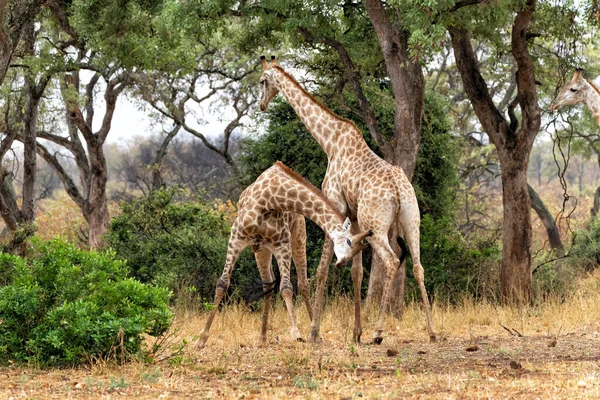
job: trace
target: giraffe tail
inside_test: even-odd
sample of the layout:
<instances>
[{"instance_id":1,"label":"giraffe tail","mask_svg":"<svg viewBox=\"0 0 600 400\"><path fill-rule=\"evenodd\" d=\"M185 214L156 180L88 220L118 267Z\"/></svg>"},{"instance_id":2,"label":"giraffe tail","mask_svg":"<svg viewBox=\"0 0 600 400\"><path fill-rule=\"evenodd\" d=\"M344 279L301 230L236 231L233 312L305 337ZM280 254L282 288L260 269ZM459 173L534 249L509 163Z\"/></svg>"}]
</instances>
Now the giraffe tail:
<instances>
[{"instance_id":1,"label":"giraffe tail","mask_svg":"<svg viewBox=\"0 0 600 400\"><path fill-rule=\"evenodd\" d=\"M401 250L400 261L400 265L404 262L408 254L408 248L405 240L401 235L404 231L401 223L399 218L401 210L399 208L397 211L395 229L393 233L396 237L397 242ZM404 171L398 166L393 166L396 170L395 181L396 179L396 187L398 199L402 199L402 194L399 189L402 179L402 175L404 175Z\"/></svg>"},{"instance_id":2,"label":"giraffe tail","mask_svg":"<svg viewBox=\"0 0 600 400\"><path fill-rule=\"evenodd\" d=\"M403 237L399 236L398 235L396 239L401 251L400 262L400 266L404 261L408 253L408 249L405 241Z\"/></svg>"},{"instance_id":3,"label":"giraffe tail","mask_svg":"<svg viewBox=\"0 0 600 400\"><path fill-rule=\"evenodd\" d=\"M247 304L251 304L256 302L264 297L269 294L277 292L279 285L279 276L277 275L274 281L270 282L264 282L259 279L255 279L255 282L261 285L261 289L255 288L251 289L250 293L246 294L244 297L244 302Z\"/></svg>"}]
</instances>

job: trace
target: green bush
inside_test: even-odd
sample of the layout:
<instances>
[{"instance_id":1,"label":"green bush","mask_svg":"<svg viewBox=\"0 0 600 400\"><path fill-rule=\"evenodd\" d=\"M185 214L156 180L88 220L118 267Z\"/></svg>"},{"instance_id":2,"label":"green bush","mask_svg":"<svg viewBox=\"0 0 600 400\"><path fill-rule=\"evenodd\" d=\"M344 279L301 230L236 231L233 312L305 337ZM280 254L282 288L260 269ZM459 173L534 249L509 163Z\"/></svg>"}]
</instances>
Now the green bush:
<instances>
[{"instance_id":1,"label":"green bush","mask_svg":"<svg viewBox=\"0 0 600 400\"><path fill-rule=\"evenodd\" d=\"M574 234L571 248L567 254L566 258L559 257L553 252L542 252L534 258L533 275L533 286L535 298L541 300L551 297L565 299L574 293L576 288L576 278L587 272L594 270L600 265L600 220L594 218L587 229L578 231Z\"/></svg>"},{"instance_id":2,"label":"green bush","mask_svg":"<svg viewBox=\"0 0 600 400\"><path fill-rule=\"evenodd\" d=\"M201 202L178 204L174 199L179 190L172 188L156 191L146 197L122 204L122 213L111 221L108 237L109 243L119 259L126 260L133 276L143 282L152 283L172 290L177 298L186 298L184 294L193 292L200 302L213 300L216 282L223 270L230 230L230 223L223 212L217 211L213 205ZM256 285L254 279L259 277L252 253L248 249L240 257L236 265L232 279L231 294L236 299Z\"/></svg>"},{"instance_id":3,"label":"green bush","mask_svg":"<svg viewBox=\"0 0 600 400\"><path fill-rule=\"evenodd\" d=\"M144 353L143 342L144 335L159 336L165 333L171 324L172 314L168 307L170 294L167 290L147 285L127 277L128 269L125 263L116 259L113 252L85 252L59 239L46 242L34 240L33 255L29 260L0 253L0 269L7 272L6 285L0 289L0 361L27 361L47 365L75 365L91 359L105 359L118 353L126 358Z\"/></svg>"},{"instance_id":4,"label":"green bush","mask_svg":"<svg viewBox=\"0 0 600 400\"><path fill-rule=\"evenodd\" d=\"M501 257L501 251L497 242L487 242L467 243L454 227L448 218L435 221L427 214L421 219L421 262L425 272L425 284L430 295L435 296L437 301L452 301L461 300L465 294L471 295L478 298L494 296L496 285L492 282L497 274L493 267L499 265ZM407 295L411 298L420 300L420 294L412 270L412 261L410 256L407 263L407 287Z\"/></svg>"},{"instance_id":5,"label":"green bush","mask_svg":"<svg viewBox=\"0 0 600 400\"><path fill-rule=\"evenodd\" d=\"M574 236L572 249L569 254L572 258L574 264L582 266L587 270L591 270L597 268L600 263L600 219L594 218L591 222L588 230L577 231Z\"/></svg>"}]
</instances>

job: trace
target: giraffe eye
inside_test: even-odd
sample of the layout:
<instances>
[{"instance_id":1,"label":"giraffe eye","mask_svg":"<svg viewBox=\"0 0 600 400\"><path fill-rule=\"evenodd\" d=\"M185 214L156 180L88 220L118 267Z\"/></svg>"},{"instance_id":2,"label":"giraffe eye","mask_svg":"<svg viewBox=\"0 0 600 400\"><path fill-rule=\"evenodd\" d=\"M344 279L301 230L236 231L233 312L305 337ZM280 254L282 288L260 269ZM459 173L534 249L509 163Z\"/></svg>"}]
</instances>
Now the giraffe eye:
<instances>
[{"instance_id":1,"label":"giraffe eye","mask_svg":"<svg viewBox=\"0 0 600 400\"><path fill-rule=\"evenodd\" d=\"M346 239L346 242L349 247L353 246L352 245L352 243L350 239L348 239L350 238Z\"/></svg>"},{"instance_id":2,"label":"giraffe eye","mask_svg":"<svg viewBox=\"0 0 600 400\"><path fill-rule=\"evenodd\" d=\"M570 91L575 93L575 92L579 91L577 89L573 88L571 88Z\"/></svg>"},{"instance_id":3,"label":"giraffe eye","mask_svg":"<svg viewBox=\"0 0 600 400\"><path fill-rule=\"evenodd\" d=\"M259 83L261 84L261 85L265 83L265 82L264 78L262 81L261 79Z\"/></svg>"}]
</instances>

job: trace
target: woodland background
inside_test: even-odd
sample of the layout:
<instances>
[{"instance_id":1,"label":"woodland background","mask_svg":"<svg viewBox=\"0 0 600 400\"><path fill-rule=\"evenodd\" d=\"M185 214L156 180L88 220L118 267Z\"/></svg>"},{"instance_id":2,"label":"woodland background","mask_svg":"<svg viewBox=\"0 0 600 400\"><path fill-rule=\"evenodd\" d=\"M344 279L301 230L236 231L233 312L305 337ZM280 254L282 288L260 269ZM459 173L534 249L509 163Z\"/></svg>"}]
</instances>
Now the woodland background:
<instances>
[{"instance_id":1,"label":"woodland background","mask_svg":"<svg viewBox=\"0 0 600 400\"><path fill-rule=\"evenodd\" d=\"M195 305L210 302L222 264L239 193L276 160L281 160L319 187L326 169L326 156L281 96L265 115L257 111L259 55L274 55L316 98L339 115L356 121L371 148L389 162L403 167L417 191L422 216L421 245L426 284L435 301L452 303L466 296L494 301L538 302L551 295L570 296L576 278L595 268L600 260L600 225L596 218L600 201L600 128L582 105L551 113L547 110L558 89L581 66L592 81L599 71L597 30L600 7L596 2L515 0L305 1L48 0L1 1L0 64L0 127L2 243L4 253L38 257L29 244L62 236L61 246L109 251L116 260L127 260L128 276L172 290L173 300ZM230 300L254 297L261 288L252 255L248 249L236 266ZM364 292L368 302L378 297L382 279L367 250ZM314 224L308 224L309 273L314 277L324 236ZM349 269L330 271L329 293L347 293L351 284ZM115 115L124 105L136 107L125 129L116 123ZM409 279L405 299L414 298L413 279Z\"/></svg>"}]
</instances>

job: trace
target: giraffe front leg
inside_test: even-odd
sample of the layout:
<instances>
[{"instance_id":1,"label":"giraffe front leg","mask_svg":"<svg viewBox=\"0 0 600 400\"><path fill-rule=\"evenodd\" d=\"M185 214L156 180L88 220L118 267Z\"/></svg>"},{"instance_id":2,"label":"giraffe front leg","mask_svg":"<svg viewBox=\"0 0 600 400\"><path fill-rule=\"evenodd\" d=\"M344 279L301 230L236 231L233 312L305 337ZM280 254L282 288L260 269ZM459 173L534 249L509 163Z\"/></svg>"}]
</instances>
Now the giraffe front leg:
<instances>
[{"instance_id":1,"label":"giraffe front leg","mask_svg":"<svg viewBox=\"0 0 600 400\"><path fill-rule=\"evenodd\" d=\"M228 248L224 270L216 285L214 302L213 303L212 309L206 321L204 329L200 333L196 347L202 349L205 345L208 339L211 326L215 316L218 311L219 305L230 284L230 280L235 263L242 249L231 245L231 239Z\"/></svg>"},{"instance_id":2,"label":"giraffe front leg","mask_svg":"<svg viewBox=\"0 0 600 400\"><path fill-rule=\"evenodd\" d=\"M293 287L290 280L291 249L289 242L279 247L280 248L274 253L278 263L281 277L280 290L282 296L285 302L290 321L290 335L293 341L304 341L301 337L300 332L297 326L293 302Z\"/></svg>"},{"instance_id":3,"label":"giraffe front leg","mask_svg":"<svg viewBox=\"0 0 600 400\"><path fill-rule=\"evenodd\" d=\"M309 317L312 322L313 316L312 308L310 304L309 285L307 274L306 243L306 226L304 217L300 216L294 225L292 231L292 257L296 269L298 280L298 290L301 295L306 306Z\"/></svg>"},{"instance_id":4,"label":"giraffe front leg","mask_svg":"<svg viewBox=\"0 0 600 400\"><path fill-rule=\"evenodd\" d=\"M313 311L313 317L308 338L308 341L312 343L323 342L320 333L320 322L324 293L330 264L333 257L333 241L326 237L322 254L317 271L317 283Z\"/></svg>"},{"instance_id":5,"label":"giraffe front leg","mask_svg":"<svg viewBox=\"0 0 600 400\"><path fill-rule=\"evenodd\" d=\"M378 235L371 240L371 245L374 250L379 256L383 262L385 270L384 286L381 301L379 315L375 330L373 334L373 342L376 344L381 344L383 340L383 336L382 335L384 327L385 319L389 305L390 294L394 275L398 269L399 265L399 261L389 244L387 235Z\"/></svg>"},{"instance_id":6,"label":"giraffe front leg","mask_svg":"<svg viewBox=\"0 0 600 400\"><path fill-rule=\"evenodd\" d=\"M353 284L353 295L355 316L354 321L355 321L353 333L353 341L356 343L360 343L362 333L361 312L361 289L363 276L362 253L361 251L353 258L352 263L351 273Z\"/></svg>"}]
</instances>

